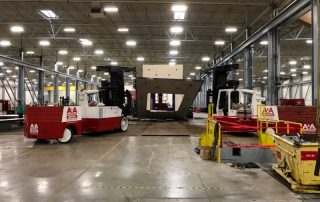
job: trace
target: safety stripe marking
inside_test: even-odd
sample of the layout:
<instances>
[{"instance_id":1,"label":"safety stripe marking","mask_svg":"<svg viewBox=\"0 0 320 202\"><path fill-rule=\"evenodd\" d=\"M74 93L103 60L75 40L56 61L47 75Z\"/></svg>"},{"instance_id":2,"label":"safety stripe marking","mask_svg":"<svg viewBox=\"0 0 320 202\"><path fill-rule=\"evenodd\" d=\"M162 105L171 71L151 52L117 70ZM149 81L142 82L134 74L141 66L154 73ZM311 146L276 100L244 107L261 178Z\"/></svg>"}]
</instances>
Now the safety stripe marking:
<instances>
[{"instance_id":1,"label":"safety stripe marking","mask_svg":"<svg viewBox=\"0 0 320 202\"><path fill-rule=\"evenodd\" d=\"M105 189L163 189L161 188L170 189L176 189L198 190L221 190L224 188L218 187L181 187L183 186L176 187L172 187L154 186L108 186L92 186L94 187L88 186L84 186L86 187L79 187L82 188L88 188Z\"/></svg>"}]
</instances>

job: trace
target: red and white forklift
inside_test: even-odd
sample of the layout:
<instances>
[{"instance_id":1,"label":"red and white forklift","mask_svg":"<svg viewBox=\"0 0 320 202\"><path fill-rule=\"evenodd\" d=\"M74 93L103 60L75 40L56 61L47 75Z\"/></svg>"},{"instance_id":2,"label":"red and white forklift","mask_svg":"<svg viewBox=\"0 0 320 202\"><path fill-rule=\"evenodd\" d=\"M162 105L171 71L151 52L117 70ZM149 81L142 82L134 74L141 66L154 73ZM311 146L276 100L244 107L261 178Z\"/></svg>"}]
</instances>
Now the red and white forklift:
<instances>
[{"instance_id":1,"label":"red and white forklift","mask_svg":"<svg viewBox=\"0 0 320 202\"><path fill-rule=\"evenodd\" d=\"M60 104L57 106L27 106L26 109L25 114L24 135L28 138L32 138L42 140L55 139L61 143L66 143L70 142L73 136L85 133L92 133L106 131L112 131L116 130L125 131L128 129L129 122L123 110L126 107L124 101L123 73L120 68L111 67L113 68L110 73L110 82L103 80L100 90L81 90L78 92L78 105L70 106L68 99L69 98L60 100Z\"/></svg>"}]
</instances>

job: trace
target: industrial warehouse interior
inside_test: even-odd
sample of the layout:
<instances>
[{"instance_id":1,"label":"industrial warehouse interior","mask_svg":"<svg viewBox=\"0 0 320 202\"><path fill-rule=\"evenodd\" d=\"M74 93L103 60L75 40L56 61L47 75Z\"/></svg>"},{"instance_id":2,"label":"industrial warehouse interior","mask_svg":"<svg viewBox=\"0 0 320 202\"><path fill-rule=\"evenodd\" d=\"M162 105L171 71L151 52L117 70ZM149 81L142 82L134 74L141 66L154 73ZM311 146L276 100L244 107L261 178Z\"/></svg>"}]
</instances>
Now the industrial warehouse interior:
<instances>
[{"instance_id":1,"label":"industrial warehouse interior","mask_svg":"<svg viewBox=\"0 0 320 202\"><path fill-rule=\"evenodd\" d=\"M320 69L319 38L320 0L104 0L0 0L0 201L7 202L66 201L151 202L272 201L320 201Z\"/></svg>"}]
</instances>

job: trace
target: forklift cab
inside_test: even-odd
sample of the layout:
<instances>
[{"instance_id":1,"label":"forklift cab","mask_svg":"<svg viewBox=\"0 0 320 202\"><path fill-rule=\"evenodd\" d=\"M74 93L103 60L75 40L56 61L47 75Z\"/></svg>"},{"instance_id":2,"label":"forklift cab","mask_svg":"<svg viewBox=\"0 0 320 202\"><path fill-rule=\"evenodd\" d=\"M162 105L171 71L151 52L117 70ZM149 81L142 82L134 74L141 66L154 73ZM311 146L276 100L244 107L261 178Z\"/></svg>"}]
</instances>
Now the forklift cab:
<instances>
[{"instance_id":1,"label":"forklift cab","mask_svg":"<svg viewBox=\"0 0 320 202\"><path fill-rule=\"evenodd\" d=\"M218 99L218 101L216 107L217 116L230 116L232 117L244 115L244 116L249 115L249 116L257 114L255 109L258 102L255 91L246 89L221 89L223 90L219 90Z\"/></svg>"}]
</instances>

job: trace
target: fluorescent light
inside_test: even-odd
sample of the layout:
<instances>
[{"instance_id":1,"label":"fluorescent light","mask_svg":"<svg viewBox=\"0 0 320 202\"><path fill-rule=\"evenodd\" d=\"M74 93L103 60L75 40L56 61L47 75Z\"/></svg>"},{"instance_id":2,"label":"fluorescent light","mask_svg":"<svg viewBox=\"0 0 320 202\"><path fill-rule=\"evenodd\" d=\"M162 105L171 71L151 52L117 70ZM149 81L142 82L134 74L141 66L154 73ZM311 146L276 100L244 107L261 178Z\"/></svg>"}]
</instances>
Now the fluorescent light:
<instances>
[{"instance_id":1,"label":"fluorescent light","mask_svg":"<svg viewBox=\"0 0 320 202\"><path fill-rule=\"evenodd\" d=\"M81 69L79 69L78 72L81 73L84 71Z\"/></svg>"},{"instance_id":2,"label":"fluorescent light","mask_svg":"<svg viewBox=\"0 0 320 202\"><path fill-rule=\"evenodd\" d=\"M91 66L92 71L93 70L96 70L98 68L95 66Z\"/></svg>"},{"instance_id":3,"label":"fluorescent light","mask_svg":"<svg viewBox=\"0 0 320 202\"><path fill-rule=\"evenodd\" d=\"M176 50L170 50L169 54L172 55L177 55L178 53L178 51Z\"/></svg>"},{"instance_id":4,"label":"fluorescent light","mask_svg":"<svg viewBox=\"0 0 320 202\"><path fill-rule=\"evenodd\" d=\"M243 78L240 78L237 80L242 81L243 81Z\"/></svg>"},{"instance_id":5,"label":"fluorescent light","mask_svg":"<svg viewBox=\"0 0 320 202\"><path fill-rule=\"evenodd\" d=\"M74 68L76 67L72 66L67 67L71 70L76 69Z\"/></svg>"},{"instance_id":6,"label":"fluorescent light","mask_svg":"<svg viewBox=\"0 0 320 202\"><path fill-rule=\"evenodd\" d=\"M114 66L119 64L117 63L119 62L114 61L113 60L110 64Z\"/></svg>"},{"instance_id":7,"label":"fluorescent light","mask_svg":"<svg viewBox=\"0 0 320 202\"><path fill-rule=\"evenodd\" d=\"M59 18L59 16L55 14L52 10L46 9L42 10L40 10L39 14L47 20L58 20Z\"/></svg>"},{"instance_id":8,"label":"fluorescent light","mask_svg":"<svg viewBox=\"0 0 320 202\"><path fill-rule=\"evenodd\" d=\"M50 44L50 42L46 40L43 40L38 43L42 46L49 46Z\"/></svg>"},{"instance_id":9,"label":"fluorescent light","mask_svg":"<svg viewBox=\"0 0 320 202\"><path fill-rule=\"evenodd\" d=\"M307 45L308 44L312 44L314 42L310 39L308 40L306 40Z\"/></svg>"},{"instance_id":10,"label":"fluorescent light","mask_svg":"<svg viewBox=\"0 0 320 202\"><path fill-rule=\"evenodd\" d=\"M92 74L92 77L96 77L95 73L93 76Z\"/></svg>"},{"instance_id":11,"label":"fluorescent light","mask_svg":"<svg viewBox=\"0 0 320 202\"><path fill-rule=\"evenodd\" d=\"M0 66L3 66L4 64L1 60L0 62Z\"/></svg>"},{"instance_id":12,"label":"fluorescent light","mask_svg":"<svg viewBox=\"0 0 320 202\"><path fill-rule=\"evenodd\" d=\"M28 72L32 73L35 73L35 70L31 70Z\"/></svg>"},{"instance_id":13,"label":"fluorescent light","mask_svg":"<svg viewBox=\"0 0 320 202\"><path fill-rule=\"evenodd\" d=\"M75 28L71 27L65 27L64 30L64 32L71 33L75 32L76 31Z\"/></svg>"},{"instance_id":14,"label":"fluorescent light","mask_svg":"<svg viewBox=\"0 0 320 202\"><path fill-rule=\"evenodd\" d=\"M109 72L104 72L104 75L107 76L109 75Z\"/></svg>"},{"instance_id":15,"label":"fluorescent light","mask_svg":"<svg viewBox=\"0 0 320 202\"><path fill-rule=\"evenodd\" d=\"M136 46L136 41L132 40L130 40L126 42L126 45L129 46Z\"/></svg>"},{"instance_id":16,"label":"fluorescent light","mask_svg":"<svg viewBox=\"0 0 320 202\"><path fill-rule=\"evenodd\" d=\"M91 46L92 45L92 41L89 40L84 38L80 38L79 40L82 45L87 46Z\"/></svg>"},{"instance_id":17,"label":"fluorescent light","mask_svg":"<svg viewBox=\"0 0 320 202\"><path fill-rule=\"evenodd\" d=\"M269 77L264 76L263 79L267 79Z\"/></svg>"},{"instance_id":18,"label":"fluorescent light","mask_svg":"<svg viewBox=\"0 0 320 202\"><path fill-rule=\"evenodd\" d=\"M295 74L290 75L293 77L294 77L297 75Z\"/></svg>"},{"instance_id":19,"label":"fluorescent light","mask_svg":"<svg viewBox=\"0 0 320 202\"><path fill-rule=\"evenodd\" d=\"M183 32L183 28L179 26L175 26L171 28L170 31L170 32L175 33L179 33Z\"/></svg>"},{"instance_id":20,"label":"fluorescent light","mask_svg":"<svg viewBox=\"0 0 320 202\"><path fill-rule=\"evenodd\" d=\"M236 75L239 75L239 72L236 72Z\"/></svg>"},{"instance_id":21,"label":"fluorescent light","mask_svg":"<svg viewBox=\"0 0 320 202\"><path fill-rule=\"evenodd\" d=\"M191 80L191 77L188 77L185 79L190 80Z\"/></svg>"},{"instance_id":22,"label":"fluorescent light","mask_svg":"<svg viewBox=\"0 0 320 202\"><path fill-rule=\"evenodd\" d=\"M63 62L61 61L57 61L56 64L59 65L63 65Z\"/></svg>"},{"instance_id":23,"label":"fluorescent light","mask_svg":"<svg viewBox=\"0 0 320 202\"><path fill-rule=\"evenodd\" d=\"M217 45L225 45L225 42L221 40L218 40L217 42L216 40L214 44Z\"/></svg>"},{"instance_id":24,"label":"fluorescent light","mask_svg":"<svg viewBox=\"0 0 320 202\"><path fill-rule=\"evenodd\" d=\"M120 27L116 30L119 32L128 32L130 30L128 28L124 27Z\"/></svg>"},{"instance_id":25,"label":"fluorescent light","mask_svg":"<svg viewBox=\"0 0 320 202\"><path fill-rule=\"evenodd\" d=\"M137 61L144 61L144 57L137 57Z\"/></svg>"},{"instance_id":26,"label":"fluorescent light","mask_svg":"<svg viewBox=\"0 0 320 202\"><path fill-rule=\"evenodd\" d=\"M67 55L68 53L68 51L66 50L59 50L58 54L63 55Z\"/></svg>"},{"instance_id":27,"label":"fluorescent light","mask_svg":"<svg viewBox=\"0 0 320 202\"><path fill-rule=\"evenodd\" d=\"M79 57L74 57L73 60L76 61L80 61L82 59Z\"/></svg>"},{"instance_id":28,"label":"fluorescent light","mask_svg":"<svg viewBox=\"0 0 320 202\"><path fill-rule=\"evenodd\" d=\"M12 73L12 70L7 69L6 72L7 73Z\"/></svg>"},{"instance_id":29,"label":"fluorescent light","mask_svg":"<svg viewBox=\"0 0 320 202\"><path fill-rule=\"evenodd\" d=\"M185 12L187 10L187 6L182 4L176 4L172 6L172 11L175 12Z\"/></svg>"},{"instance_id":30,"label":"fluorescent light","mask_svg":"<svg viewBox=\"0 0 320 202\"><path fill-rule=\"evenodd\" d=\"M17 75L13 75L10 77L14 78L17 78Z\"/></svg>"},{"instance_id":31,"label":"fluorescent light","mask_svg":"<svg viewBox=\"0 0 320 202\"><path fill-rule=\"evenodd\" d=\"M11 32L18 33L24 32L24 28L21 26L15 25L17 26L13 26L10 28Z\"/></svg>"},{"instance_id":32,"label":"fluorescent light","mask_svg":"<svg viewBox=\"0 0 320 202\"><path fill-rule=\"evenodd\" d=\"M174 12L174 20L184 20L185 18L185 12Z\"/></svg>"},{"instance_id":33,"label":"fluorescent light","mask_svg":"<svg viewBox=\"0 0 320 202\"><path fill-rule=\"evenodd\" d=\"M176 65L176 61L171 61L170 60L169 65Z\"/></svg>"},{"instance_id":34,"label":"fluorescent light","mask_svg":"<svg viewBox=\"0 0 320 202\"><path fill-rule=\"evenodd\" d=\"M237 32L237 28L235 27L227 27L225 30L226 32L231 33Z\"/></svg>"},{"instance_id":35,"label":"fluorescent light","mask_svg":"<svg viewBox=\"0 0 320 202\"><path fill-rule=\"evenodd\" d=\"M190 76L195 76L195 72L190 72Z\"/></svg>"},{"instance_id":36,"label":"fluorescent light","mask_svg":"<svg viewBox=\"0 0 320 202\"><path fill-rule=\"evenodd\" d=\"M280 75L285 75L285 73L286 72L282 71L281 70Z\"/></svg>"},{"instance_id":37,"label":"fluorescent light","mask_svg":"<svg viewBox=\"0 0 320 202\"><path fill-rule=\"evenodd\" d=\"M110 13L118 12L118 8L114 6L108 6L104 8L104 11Z\"/></svg>"},{"instance_id":38,"label":"fluorescent light","mask_svg":"<svg viewBox=\"0 0 320 202\"><path fill-rule=\"evenodd\" d=\"M304 65L303 68L306 69L310 69L312 67L309 65Z\"/></svg>"},{"instance_id":39,"label":"fluorescent light","mask_svg":"<svg viewBox=\"0 0 320 202\"><path fill-rule=\"evenodd\" d=\"M35 53L34 51L26 51L26 54L31 55Z\"/></svg>"},{"instance_id":40,"label":"fluorescent light","mask_svg":"<svg viewBox=\"0 0 320 202\"><path fill-rule=\"evenodd\" d=\"M180 46L181 42L178 40L171 40L170 42L170 46Z\"/></svg>"},{"instance_id":41,"label":"fluorescent light","mask_svg":"<svg viewBox=\"0 0 320 202\"><path fill-rule=\"evenodd\" d=\"M297 63L297 61L293 60L289 61L289 64L292 65L296 65Z\"/></svg>"},{"instance_id":42,"label":"fluorescent light","mask_svg":"<svg viewBox=\"0 0 320 202\"><path fill-rule=\"evenodd\" d=\"M267 73L268 71L266 68L264 71L263 69L263 73Z\"/></svg>"},{"instance_id":43,"label":"fluorescent light","mask_svg":"<svg viewBox=\"0 0 320 202\"><path fill-rule=\"evenodd\" d=\"M296 72L296 69L290 69L290 72Z\"/></svg>"},{"instance_id":44,"label":"fluorescent light","mask_svg":"<svg viewBox=\"0 0 320 202\"><path fill-rule=\"evenodd\" d=\"M197 70L201 70L201 66L196 66L195 69Z\"/></svg>"},{"instance_id":45,"label":"fluorescent light","mask_svg":"<svg viewBox=\"0 0 320 202\"><path fill-rule=\"evenodd\" d=\"M203 57L202 60L203 61L207 62L208 61L211 59L208 57Z\"/></svg>"},{"instance_id":46,"label":"fluorescent light","mask_svg":"<svg viewBox=\"0 0 320 202\"><path fill-rule=\"evenodd\" d=\"M20 68L17 66L15 66L15 70L18 70Z\"/></svg>"},{"instance_id":47,"label":"fluorescent light","mask_svg":"<svg viewBox=\"0 0 320 202\"><path fill-rule=\"evenodd\" d=\"M264 40L265 41L261 41L260 44L261 45L268 45L268 41Z\"/></svg>"},{"instance_id":48,"label":"fluorescent light","mask_svg":"<svg viewBox=\"0 0 320 202\"><path fill-rule=\"evenodd\" d=\"M301 73L304 75L309 74L307 73L309 72L305 71Z\"/></svg>"},{"instance_id":49,"label":"fluorescent light","mask_svg":"<svg viewBox=\"0 0 320 202\"><path fill-rule=\"evenodd\" d=\"M95 54L97 55L101 55L105 52L103 50L97 49L99 50L95 50Z\"/></svg>"},{"instance_id":50,"label":"fluorescent light","mask_svg":"<svg viewBox=\"0 0 320 202\"><path fill-rule=\"evenodd\" d=\"M1 40L0 42L0 46L7 47L11 45L11 42L7 40Z\"/></svg>"}]
</instances>

